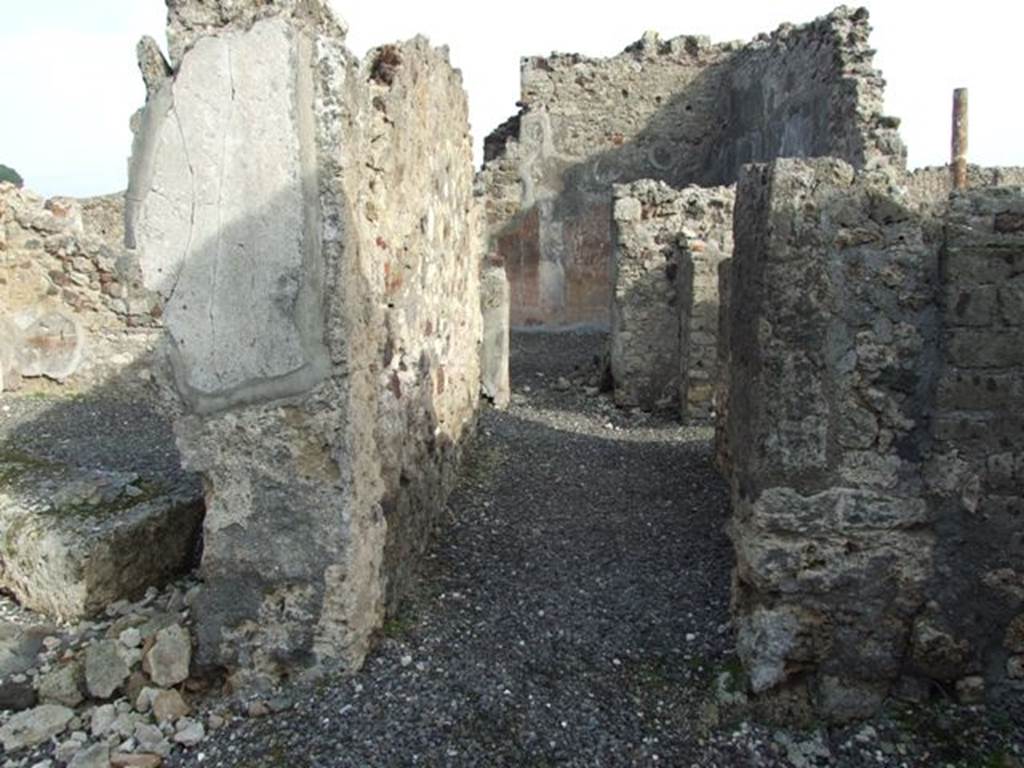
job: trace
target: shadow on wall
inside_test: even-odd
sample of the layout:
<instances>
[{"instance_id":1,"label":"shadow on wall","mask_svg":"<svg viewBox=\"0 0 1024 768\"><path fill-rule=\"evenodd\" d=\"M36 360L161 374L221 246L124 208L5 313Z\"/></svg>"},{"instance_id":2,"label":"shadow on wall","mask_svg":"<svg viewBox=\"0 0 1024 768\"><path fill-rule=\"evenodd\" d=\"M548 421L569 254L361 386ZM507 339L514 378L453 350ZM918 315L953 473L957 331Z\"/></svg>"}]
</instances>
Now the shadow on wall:
<instances>
[{"instance_id":1,"label":"shadow on wall","mask_svg":"<svg viewBox=\"0 0 1024 768\"><path fill-rule=\"evenodd\" d=\"M712 148L709 140L695 140L685 133L685 116L691 108L690 90L673 95L650 119L634 139L622 142L621 135L610 137L610 147L580 160L560 155L554 150L552 118L544 108L521 115L521 152L532 154L519 160L521 176L539 178L523 182L523 208L492 237L492 248L505 263L511 287L512 323L514 327L591 325L606 329L610 322L614 237L612 229L613 185L645 179L660 180L677 187L709 181L700 169L709 161ZM695 91L704 91L723 77L723 63L708 67L689 87Z\"/></svg>"},{"instance_id":2,"label":"shadow on wall","mask_svg":"<svg viewBox=\"0 0 1024 768\"><path fill-rule=\"evenodd\" d=\"M175 386L185 405L177 414L177 435L187 466L203 473L209 509L202 574L207 584L197 606L201 664L245 668L283 678L332 654L358 665L365 650L359 637L336 638L332 632L369 632L397 605L453 481L463 436L470 433L450 399L472 379L473 394L480 388L476 371L454 367L460 362L449 348L450 324L422 297L428 268L437 255L428 248L395 256L379 246L378 230L358 222L339 175L327 200L316 175L294 176L274 192L258 189L230 201L201 199L187 210L150 194L144 203L168 207L144 215L147 243L163 235L160 227L183 226L165 243L187 243L193 232L210 231L205 241L177 250L160 241L146 254L148 275L166 301L164 314ZM233 221L219 222L229 212L239 213Z\"/></svg>"},{"instance_id":3,"label":"shadow on wall","mask_svg":"<svg viewBox=\"0 0 1024 768\"><path fill-rule=\"evenodd\" d=\"M783 157L837 156L859 167L875 162L902 161L903 148L895 129L899 122L881 115L881 79L871 65L866 11L841 10L802 27L786 26L743 47L710 45L696 37L664 41L648 37L612 59L595 61L572 55L530 60L524 66L524 109L518 117L519 139L491 162L515 165L522 185L519 211L492 235L492 250L505 262L512 288L513 326L562 326L585 322L608 325L612 244L609 228L613 184L648 178L676 187L732 185L743 164ZM663 64L669 59L669 75L645 64ZM506 166L503 177L516 175Z\"/></svg>"},{"instance_id":4,"label":"shadow on wall","mask_svg":"<svg viewBox=\"0 0 1024 768\"><path fill-rule=\"evenodd\" d=\"M162 477L180 477L182 461L169 424L173 418L188 468L203 472L208 500L230 492L243 476L261 514L242 526L224 520L224 507L214 504L207 525L207 560L203 575L220 580L215 609L242 618L262 592L318 585L315 603L340 599L325 590L324 563L338 563L337 550L356 535L347 528L352 496L382 513L383 563L377 565L386 602L393 605L407 584L412 561L425 547L445 490L450 488L460 447L457 428L437 406L437 399L467 375L440 358L445 328L433 327L429 343L407 344L432 315L420 309L419 282L387 279L402 268L385 251L359 243L348 199L336 200L334 209L344 220L304 222L314 177L296 178L294 186L233 201L236 218L219 222L228 206L176 206L170 201L162 237L176 259L158 264L151 286L162 294L167 336L156 367L164 385L173 381L181 399L138 383L154 364L142 359L86 391L47 385L45 395L4 395L42 404L52 391L54 400L2 436L6 447L48 460ZM290 413L313 424L303 440L288 442L260 432L262 418L291 419ZM237 464L222 461L208 441L204 418L235 426L224 452L238 451ZM201 243L187 245L195 221L204 219L212 234ZM293 643L309 652L317 627L311 623ZM373 474L358 491L351 487L357 470ZM324 244L319 236L326 228L345 240ZM267 563L286 564L287 573L267 573ZM313 497L322 503L312 505L322 516L304 514ZM345 468L343 459L363 462L360 468ZM163 356L169 350L177 373ZM298 231L309 238L289 240ZM414 432L424 439L404 439Z\"/></svg>"}]
</instances>

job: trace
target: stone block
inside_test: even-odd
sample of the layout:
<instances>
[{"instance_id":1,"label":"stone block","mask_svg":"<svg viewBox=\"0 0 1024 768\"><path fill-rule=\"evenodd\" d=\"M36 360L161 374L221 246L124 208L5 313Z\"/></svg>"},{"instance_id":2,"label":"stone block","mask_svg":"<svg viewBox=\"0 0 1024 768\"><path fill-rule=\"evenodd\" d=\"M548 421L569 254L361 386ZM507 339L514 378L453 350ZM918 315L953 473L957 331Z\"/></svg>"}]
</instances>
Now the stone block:
<instances>
[{"instance_id":1,"label":"stone block","mask_svg":"<svg viewBox=\"0 0 1024 768\"><path fill-rule=\"evenodd\" d=\"M948 332L947 347L947 356L951 364L964 368L997 369L1024 366L1024 332L1008 330L994 329L984 331L976 329L955 329Z\"/></svg>"},{"instance_id":2,"label":"stone block","mask_svg":"<svg viewBox=\"0 0 1024 768\"><path fill-rule=\"evenodd\" d=\"M74 708L84 700L85 681L83 665L77 660L72 660L38 677L36 681L36 688L40 702L58 704Z\"/></svg>"},{"instance_id":3,"label":"stone block","mask_svg":"<svg viewBox=\"0 0 1024 768\"><path fill-rule=\"evenodd\" d=\"M998 292L998 302L1001 315L1000 320L1007 326L1019 326L1024 325L1024 277L1019 277L999 287Z\"/></svg>"},{"instance_id":4,"label":"stone block","mask_svg":"<svg viewBox=\"0 0 1024 768\"><path fill-rule=\"evenodd\" d=\"M45 704L16 714L0 728L0 741L8 754L43 743L64 731L74 716L73 710L59 705Z\"/></svg>"},{"instance_id":5,"label":"stone block","mask_svg":"<svg viewBox=\"0 0 1024 768\"><path fill-rule=\"evenodd\" d=\"M1017 372L1010 373L988 370L958 369L950 366L945 372L940 382L937 401L938 407L944 411L989 411L1005 409L1018 409L1024 406L1024 374Z\"/></svg>"},{"instance_id":6,"label":"stone block","mask_svg":"<svg viewBox=\"0 0 1024 768\"><path fill-rule=\"evenodd\" d=\"M1005 244L987 248L965 243L947 247L943 259L943 276L947 284L957 286L1000 285L1024 272L1024 253L1018 248Z\"/></svg>"},{"instance_id":7,"label":"stone block","mask_svg":"<svg viewBox=\"0 0 1024 768\"><path fill-rule=\"evenodd\" d=\"M132 474L84 469L8 454L0 458L0 518L4 532L0 547L4 564L0 581L26 607L66 620L86 617L119 600L140 596L150 586L159 586L188 568L195 553L203 516L202 493L194 482L183 482L179 487L165 488Z\"/></svg>"},{"instance_id":8,"label":"stone block","mask_svg":"<svg viewBox=\"0 0 1024 768\"><path fill-rule=\"evenodd\" d=\"M994 285L986 285L970 286L954 285L947 288L947 294L945 302L945 319L948 327L955 326L990 326L999 319L1000 308L999 295L1000 289Z\"/></svg>"},{"instance_id":9,"label":"stone block","mask_svg":"<svg viewBox=\"0 0 1024 768\"><path fill-rule=\"evenodd\" d=\"M480 285L483 319L483 338L481 356L482 392L497 408L504 408L510 403L511 393L509 366L510 352L510 290L504 268L496 266L485 266Z\"/></svg>"},{"instance_id":10,"label":"stone block","mask_svg":"<svg viewBox=\"0 0 1024 768\"><path fill-rule=\"evenodd\" d=\"M130 675L130 668L119 652L117 642L112 640L102 640L91 645L86 649L84 667L85 682L91 698L102 700L110 699L116 691L120 690Z\"/></svg>"}]
</instances>

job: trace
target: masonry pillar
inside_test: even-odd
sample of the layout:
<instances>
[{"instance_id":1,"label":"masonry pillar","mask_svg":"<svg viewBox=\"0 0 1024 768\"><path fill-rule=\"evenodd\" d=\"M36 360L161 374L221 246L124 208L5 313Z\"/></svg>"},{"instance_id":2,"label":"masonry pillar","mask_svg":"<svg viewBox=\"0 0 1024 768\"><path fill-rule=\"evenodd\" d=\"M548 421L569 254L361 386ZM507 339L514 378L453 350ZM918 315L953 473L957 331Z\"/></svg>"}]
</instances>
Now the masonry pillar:
<instances>
[{"instance_id":1,"label":"masonry pillar","mask_svg":"<svg viewBox=\"0 0 1024 768\"><path fill-rule=\"evenodd\" d=\"M928 444L929 404L938 371L937 248L925 240L922 224L889 188L886 177L860 174L839 160L779 160L770 165L750 166L739 183L730 300L731 368L728 415L733 514L729 530L737 552L734 601L739 651L754 690L782 717L805 716L812 711L832 721L871 715L901 676L915 617L926 604L936 535L923 493L923 456Z\"/></svg>"},{"instance_id":2,"label":"masonry pillar","mask_svg":"<svg viewBox=\"0 0 1024 768\"><path fill-rule=\"evenodd\" d=\"M463 437L473 424L479 388L480 299L478 274L480 231L472 195L473 170L464 90L444 54L421 39L376 49L361 64L344 49L344 26L321 1L237 2L170 1L171 66L145 66L150 94L136 136L128 201L128 240L140 253L145 280L165 301L167 383L177 415L175 429L185 463L204 477L207 500L202 593L196 606L200 662L237 671L242 682L360 665L372 633L405 585L448 491Z\"/></svg>"}]
</instances>

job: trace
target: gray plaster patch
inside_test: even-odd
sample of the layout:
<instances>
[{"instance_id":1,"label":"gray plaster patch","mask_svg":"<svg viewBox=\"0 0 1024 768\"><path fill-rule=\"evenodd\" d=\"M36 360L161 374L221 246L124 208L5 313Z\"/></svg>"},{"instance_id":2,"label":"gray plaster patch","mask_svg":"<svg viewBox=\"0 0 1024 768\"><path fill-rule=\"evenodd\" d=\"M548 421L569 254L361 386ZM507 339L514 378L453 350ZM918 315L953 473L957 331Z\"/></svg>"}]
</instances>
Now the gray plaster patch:
<instances>
[{"instance_id":1,"label":"gray plaster patch","mask_svg":"<svg viewBox=\"0 0 1024 768\"><path fill-rule=\"evenodd\" d=\"M249 33L206 37L198 41L173 81L147 108L144 122L149 130L137 157L132 187L131 238L140 251L146 285L166 298L165 319L172 343L171 355L178 389L194 411L210 412L237 404L292 395L310 389L327 374L320 300L323 267L309 195L317 187L310 132L312 104L308 47L283 19L257 23Z\"/></svg>"}]
</instances>

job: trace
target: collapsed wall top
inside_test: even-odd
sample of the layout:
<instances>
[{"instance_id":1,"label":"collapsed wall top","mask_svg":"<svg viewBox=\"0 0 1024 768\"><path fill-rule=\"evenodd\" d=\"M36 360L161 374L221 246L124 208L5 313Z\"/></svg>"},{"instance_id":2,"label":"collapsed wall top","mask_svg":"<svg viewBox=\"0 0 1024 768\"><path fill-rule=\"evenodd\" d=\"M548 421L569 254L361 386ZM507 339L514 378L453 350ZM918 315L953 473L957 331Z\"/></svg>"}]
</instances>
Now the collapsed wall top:
<instances>
[{"instance_id":1,"label":"collapsed wall top","mask_svg":"<svg viewBox=\"0 0 1024 768\"><path fill-rule=\"evenodd\" d=\"M525 58L522 65L521 114L501 126L486 142L488 160L480 177L486 200L492 261L505 264L511 285L513 325L608 324L611 299L612 238L609 229L613 186L651 178L677 188L734 184L743 165L783 157L835 156L858 168L905 168L905 151L897 129L899 121L883 114L884 80L874 67L867 11L842 8L803 26L786 25L747 44L716 44L692 35L664 41L652 32L617 56L601 59L569 54Z\"/></svg>"},{"instance_id":2,"label":"collapsed wall top","mask_svg":"<svg viewBox=\"0 0 1024 768\"><path fill-rule=\"evenodd\" d=\"M332 11L326 0L166 0L168 11L167 27L168 47L172 65L176 68L180 65L183 55L200 38L220 30L233 29L244 30L250 28L256 21L276 16L289 16L295 20L328 31L342 39L347 32L347 23Z\"/></svg>"}]
</instances>

